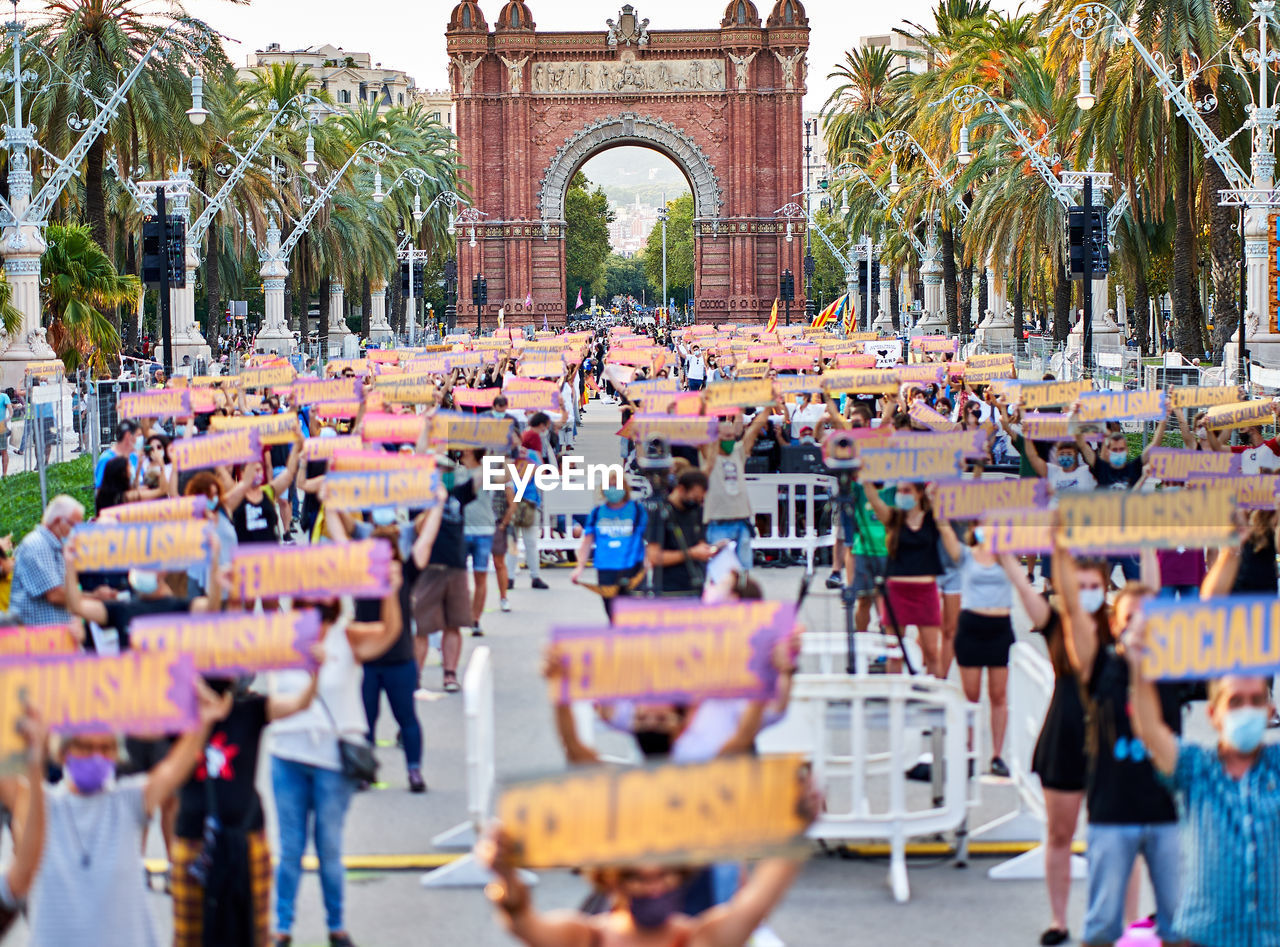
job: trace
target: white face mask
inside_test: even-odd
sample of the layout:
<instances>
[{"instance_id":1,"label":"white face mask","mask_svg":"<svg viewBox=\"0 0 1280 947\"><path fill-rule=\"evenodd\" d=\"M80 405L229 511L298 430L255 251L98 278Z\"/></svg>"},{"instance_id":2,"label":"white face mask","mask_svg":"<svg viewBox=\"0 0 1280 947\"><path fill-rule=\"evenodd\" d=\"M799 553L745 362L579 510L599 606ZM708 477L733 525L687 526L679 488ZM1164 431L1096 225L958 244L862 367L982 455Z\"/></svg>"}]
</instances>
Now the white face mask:
<instances>
[{"instance_id":1,"label":"white face mask","mask_svg":"<svg viewBox=\"0 0 1280 947\"><path fill-rule=\"evenodd\" d=\"M1079 601L1082 608L1087 614L1094 614L1100 610L1105 603L1106 598L1104 589L1100 587L1095 588L1088 588L1079 590Z\"/></svg>"}]
</instances>

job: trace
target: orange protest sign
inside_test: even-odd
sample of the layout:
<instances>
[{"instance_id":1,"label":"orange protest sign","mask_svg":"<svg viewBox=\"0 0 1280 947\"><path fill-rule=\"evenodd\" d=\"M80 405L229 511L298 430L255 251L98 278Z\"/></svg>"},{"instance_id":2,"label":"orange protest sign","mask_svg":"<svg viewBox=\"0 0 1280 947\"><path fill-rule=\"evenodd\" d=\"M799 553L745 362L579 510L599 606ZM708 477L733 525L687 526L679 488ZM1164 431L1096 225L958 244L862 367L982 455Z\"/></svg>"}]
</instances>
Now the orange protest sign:
<instances>
[{"instance_id":1,"label":"orange protest sign","mask_svg":"<svg viewBox=\"0 0 1280 947\"><path fill-rule=\"evenodd\" d=\"M301 434L297 413L292 411L281 414L234 416L215 416L210 419L210 430L214 432L253 431L257 433L260 443L266 446L291 443Z\"/></svg>"},{"instance_id":2,"label":"orange protest sign","mask_svg":"<svg viewBox=\"0 0 1280 947\"><path fill-rule=\"evenodd\" d=\"M708 412L724 408L743 407L771 404L774 399L772 383L768 378L752 379L751 380L715 382L705 388L703 394Z\"/></svg>"},{"instance_id":3,"label":"orange protest sign","mask_svg":"<svg viewBox=\"0 0 1280 947\"><path fill-rule=\"evenodd\" d=\"M291 385L294 381L296 373L292 366L287 364L258 368L249 368L242 370L238 377L245 388L262 388Z\"/></svg>"},{"instance_id":4,"label":"orange protest sign","mask_svg":"<svg viewBox=\"0 0 1280 947\"><path fill-rule=\"evenodd\" d=\"M1206 414L1206 427L1219 430L1258 426L1271 421L1275 413L1273 402L1258 400L1217 405L1210 408Z\"/></svg>"},{"instance_id":5,"label":"orange protest sign","mask_svg":"<svg viewBox=\"0 0 1280 947\"><path fill-rule=\"evenodd\" d=\"M73 564L80 571L120 571L132 568L171 570L182 569L204 562L206 557L206 543L209 530L204 520L180 520L163 522L119 523L94 523L76 527L68 541Z\"/></svg>"},{"instance_id":6,"label":"orange protest sign","mask_svg":"<svg viewBox=\"0 0 1280 947\"><path fill-rule=\"evenodd\" d=\"M1236 403L1245 399L1242 387L1225 385L1209 387L1185 386L1176 386L1168 388L1169 406L1175 409L1207 407Z\"/></svg>"},{"instance_id":7,"label":"orange protest sign","mask_svg":"<svg viewBox=\"0 0 1280 947\"><path fill-rule=\"evenodd\" d=\"M80 652L80 644L69 625L50 625L46 626L12 626L0 628L0 662L50 656L69 655Z\"/></svg>"},{"instance_id":8,"label":"orange protest sign","mask_svg":"<svg viewBox=\"0 0 1280 947\"><path fill-rule=\"evenodd\" d=\"M1129 551L1144 548L1200 548L1225 544L1234 536L1235 491L1229 487L1214 485L1203 489L1166 490L1148 494L1108 491L1062 494L1058 500L1064 539L1072 553Z\"/></svg>"}]
</instances>

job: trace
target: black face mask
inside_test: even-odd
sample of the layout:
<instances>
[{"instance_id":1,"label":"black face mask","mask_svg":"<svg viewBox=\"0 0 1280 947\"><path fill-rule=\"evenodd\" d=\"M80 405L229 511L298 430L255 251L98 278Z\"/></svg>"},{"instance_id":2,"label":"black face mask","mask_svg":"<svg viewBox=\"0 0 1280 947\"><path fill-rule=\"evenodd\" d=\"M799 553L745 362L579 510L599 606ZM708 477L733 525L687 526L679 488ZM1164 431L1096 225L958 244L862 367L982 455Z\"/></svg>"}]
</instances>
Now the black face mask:
<instances>
[{"instance_id":1,"label":"black face mask","mask_svg":"<svg viewBox=\"0 0 1280 947\"><path fill-rule=\"evenodd\" d=\"M670 732L646 730L634 732L634 737L643 755L647 758L669 756L673 741Z\"/></svg>"}]
</instances>

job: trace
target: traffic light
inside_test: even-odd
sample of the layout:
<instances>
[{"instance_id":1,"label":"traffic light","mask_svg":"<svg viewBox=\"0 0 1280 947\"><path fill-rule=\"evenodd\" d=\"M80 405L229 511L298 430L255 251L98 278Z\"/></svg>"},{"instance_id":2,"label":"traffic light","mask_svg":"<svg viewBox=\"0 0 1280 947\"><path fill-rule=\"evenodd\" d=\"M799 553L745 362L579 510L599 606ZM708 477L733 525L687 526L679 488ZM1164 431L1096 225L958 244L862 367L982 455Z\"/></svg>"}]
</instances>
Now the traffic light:
<instances>
[{"instance_id":1,"label":"traffic light","mask_svg":"<svg viewBox=\"0 0 1280 947\"><path fill-rule=\"evenodd\" d=\"M1068 273L1071 278L1083 278L1085 274L1085 243L1086 219L1089 219L1090 241L1092 253L1091 266L1091 278L1104 277L1109 271L1109 250L1107 246L1107 235L1108 213L1106 207L1091 207L1087 216L1084 206L1071 206L1067 212Z\"/></svg>"},{"instance_id":2,"label":"traffic light","mask_svg":"<svg viewBox=\"0 0 1280 947\"><path fill-rule=\"evenodd\" d=\"M870 287L870 291L872 295L879 295L881 288L881 281L880 262L874 259L871 266Z\"/></svg>"},{"instance_id":3,"label":"traffic light","mask_svg":"<svg viewBox=\"0 0 1280 947\"><path fill-rule=\"evenodd\" d=\"M425 261L415 261L413 264L413 270L414 296L422 296L424 288L424 279Z\"/></svg>"},{"instance_id":4,"label":"traffic light","mask_svg":"<svg viewBox=\"0 0 1280 947\"><path fill-rule=\"evenodd\" d=\"M487 303L487 279L480 275L473 277L472 286L472 299L473 303L477 308L484 307Z\"/></svg>"},{"instance_id":5,"label":"traffic light","mask_svg":"<svg viewBox=\"0 0 1280 947\"><path fill-rule=\"evenodd\" d=\"M170 288L185 288L185 223L180 215L167 215L167 221L156 215L148 215L143 222L143 282L150 287L158 287L162 281L164 271L162 267L167 267Z\"/></svg>"},{"instance_id":6,"label":"traffic light","mask_svg":"<svg viewBox=\"0 0 1280 947\"><path fill-rule=\"evenodd\" d=\"M795 295L795 282L793 273L789 269L783 271L780 277L779 286L779 295L782 300L786 302L794 301Z\"/></svg>"},{"instance_id":7,"label":"traffic light","mask_svg":"<svg viewBox=\"0 0 1280 947\"><path fill-rule=\"evenodd\" d=\"M405 297L409 295L410 288L409 283L409 266L408 262L400 262L400 287L401 295Z\"/></svg>"}]
</instances>

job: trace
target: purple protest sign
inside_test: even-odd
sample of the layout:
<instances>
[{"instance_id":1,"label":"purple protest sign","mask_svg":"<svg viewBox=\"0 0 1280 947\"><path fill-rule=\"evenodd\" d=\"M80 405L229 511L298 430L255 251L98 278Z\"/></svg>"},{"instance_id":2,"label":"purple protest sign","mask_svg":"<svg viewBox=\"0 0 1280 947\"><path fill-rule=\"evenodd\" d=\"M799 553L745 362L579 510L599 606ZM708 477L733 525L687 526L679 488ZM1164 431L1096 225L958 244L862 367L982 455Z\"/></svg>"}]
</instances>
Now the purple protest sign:
<instances>
[{"instance_id":1,"label":"purple protest sign","mask_svg":"<svg viewBox=\"0 0 1280 947\"><path fill-rule=\"evenodd\" d=\"M231 589L243 603L257 598L270 599L289 596L311 599L329 599L346 595L379 599L388 593L392 549L387 541L379 539L355 542L329 543L306 547L282 547L273 543L240 545L231 563Z\"/></svg>"},{"instance_id":2,"label":"purple protest sign","mask_svg":"<svg viewBox=\"0 0 1280 947\"><path fill-rule=\"evenodd\" d=\"M264 671L301 668L312 670L317 665L310 653L312 646L319 640L321 627L319 611L310 610L256 614L246 612L147 616L134 619L129 630L131 648L142 651L168 651L191 655L196 670L203 673L231 676L249 675Z\"/></svg>"}]
</instances>

